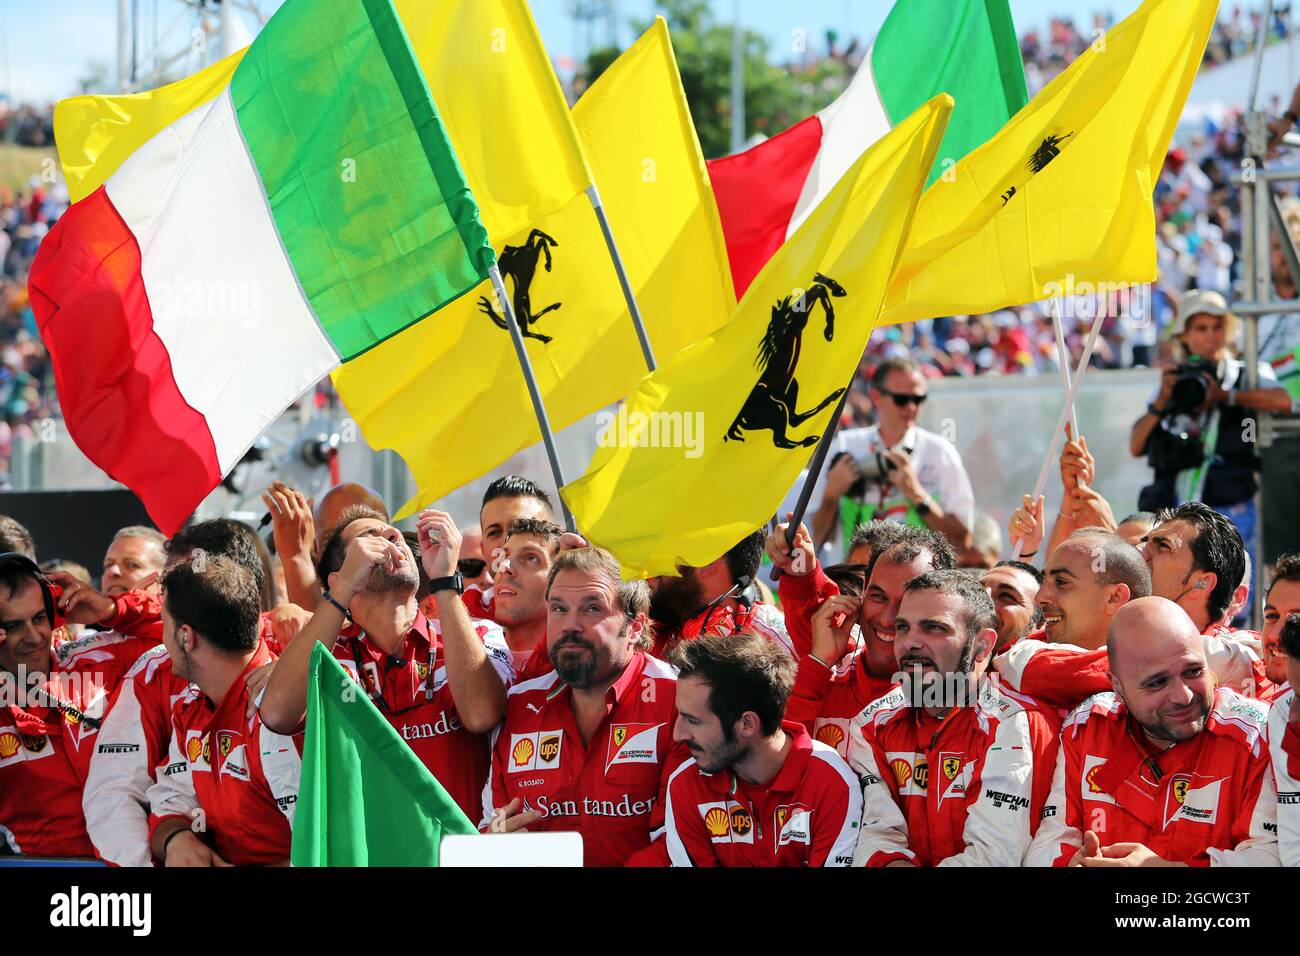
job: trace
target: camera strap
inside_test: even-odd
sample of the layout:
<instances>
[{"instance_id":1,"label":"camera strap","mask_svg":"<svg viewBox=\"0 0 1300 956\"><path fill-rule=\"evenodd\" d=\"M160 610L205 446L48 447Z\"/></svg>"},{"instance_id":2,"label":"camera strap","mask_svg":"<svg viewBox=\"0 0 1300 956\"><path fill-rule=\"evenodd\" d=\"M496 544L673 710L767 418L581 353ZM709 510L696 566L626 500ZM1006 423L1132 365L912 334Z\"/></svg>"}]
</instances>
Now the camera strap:
<instances>
[{"instance_id":1,"label":"camera strap","mask_svg":"<svg viewBox=\"0 0 1300 956\"><path fill-rule=\"evenodd\" d=\"M1204 453L1201 465L1179 472L1175 480L1175 491L1179 502L1200 501L1208 472L1213 460L1218 441L1220 427L1220 411L1216 407L1211 413L1206 427L1200 437Z\"/></svg>"}]
</instances>

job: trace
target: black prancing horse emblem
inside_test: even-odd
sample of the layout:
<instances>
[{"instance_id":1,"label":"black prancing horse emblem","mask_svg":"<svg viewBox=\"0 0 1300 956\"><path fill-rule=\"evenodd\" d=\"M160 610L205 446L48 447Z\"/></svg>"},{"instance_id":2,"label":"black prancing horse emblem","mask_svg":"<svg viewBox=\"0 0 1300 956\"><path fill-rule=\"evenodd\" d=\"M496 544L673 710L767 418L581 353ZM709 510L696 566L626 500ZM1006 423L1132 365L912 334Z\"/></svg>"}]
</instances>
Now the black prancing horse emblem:
<instances>
[{"instance_id":1,"label":"black prancing horse emblem","mask_svg":"<svg viewBox=\"0 0 1300 956\"><path fill-rule=\"evenodd\" d=\"M513 286L511 301L522 335L548 344L553 338L532 331L532 326L545 314L559 309L563 303L557 302L534 312L531 303L530 288L540 259L544 259L544 270L550 272L552 268L551 248L558 247L558 241L538 229L533 229L522 247L506 245L497 260L503 279L509 279ZM497 314L490 299L483 295L479 300L479 307L499 328L508 329L505 318Z\"/></svg>"}]
</instances>

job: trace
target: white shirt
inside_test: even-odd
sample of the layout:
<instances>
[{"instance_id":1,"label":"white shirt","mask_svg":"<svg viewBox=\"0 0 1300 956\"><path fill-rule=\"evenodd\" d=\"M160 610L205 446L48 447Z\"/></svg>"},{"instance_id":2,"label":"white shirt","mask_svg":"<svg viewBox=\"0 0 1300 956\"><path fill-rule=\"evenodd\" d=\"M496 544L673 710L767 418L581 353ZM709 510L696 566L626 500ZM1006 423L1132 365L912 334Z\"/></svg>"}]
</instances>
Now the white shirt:
<instances>
[{"instance_id":1,"label":"white shirt","mask_svg":"<svg viewBox=\"0 0 1300 956\"><path fill-rule=\"evenodd\" d=\"M921 486L937 503L945 514L956 517L968 530L973 527L975 510L972 486L958 452L951 443L939 435L913 425L894 449L911 450L910 457ZM827 472L831 461L841 452L847 452L859 460L870 454L886 450L877 425L866 428L840 430L836 434L824 468L814 488L808 511L809 523L821 506ZM878 511L885 520L905 521L908 501L893 487ZM837 516L835 529L828 544L818 555L825 565L844 561L843 533ZM877 501L879 496L868 489L868 502Z\"/></svg>"}]
</instances>

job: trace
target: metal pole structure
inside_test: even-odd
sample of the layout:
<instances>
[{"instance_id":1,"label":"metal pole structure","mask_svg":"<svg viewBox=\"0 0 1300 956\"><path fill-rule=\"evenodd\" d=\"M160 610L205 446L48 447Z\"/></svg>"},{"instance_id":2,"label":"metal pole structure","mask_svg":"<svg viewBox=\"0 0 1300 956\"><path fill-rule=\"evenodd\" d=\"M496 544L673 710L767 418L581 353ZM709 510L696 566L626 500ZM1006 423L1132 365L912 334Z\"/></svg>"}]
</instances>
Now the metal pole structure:
<instances>
[{"instance_id":1,"label":"metal pole structure","mask_svg":"<svg viewBox=\"0 0 1300 956\"><path fill-rule=\"evenodd\" d=\"M1262 62L1271 20L1273 5L1273 0L1267 0L1256 40L1249 93L1246 106L1247 114L1254 112L1262 66Z\"/></svg>"},{"instance_id":2,"label":"metal pole structure","mask_svg":"<svg viewBox=\"0 0 1300 956\"><path fill-rule=\"evenodd\" d=\"M1287 226L1282 213L1280 201L1278 195L1269 189L1269 199L1270 219L1293 283L1300 287L1300 254Z\"/></svg>"},{"instance_id":3,"label":"metal pole structure","mask_svg":"<svg viewBox=\"0 0 1300 956\"><path fill-rule=\"evenodd\" d=\"M810 502L811 495L829 452L831 443L840 421L850 389L846 387L810 461L806 478L796 505L786 535L787 547L791 547L800 524Z\"/></svg>"},{"instance_id":4,"label":"metal pole structure","mask_svg":"<svg viewBox=\"0 0 1300 956\"><path fill-rule=\"evenodd\" d=\"M118 34L117 57L117 92L122 93L128 92L128 74L129 62L128 39L130 27L129 0L118 0L117 26Z\"/></svg>"},{"instance_id":5,"label":"metal pole structure","mask_svg":"<svg viewBox=\"0 0 1300 956\"><path fill-rule=\"evenodd\" d=\"M1069 357L1060 316L1059 299L1054 297L1049 300L1058 353L1058 359L1065 392L1069 393L1072 383L1072 378L1069 363ZM1072 431L1072 437L1077 441L1079 437L1079 431L1075 404L1070 402L1070 423Z\"/></svg>"},{"instance_id":6,"label":"metal pole structure","mask_svg":"<svg viewBox=\"0 0 1300 956\"><path fill-rule=\"evenodd\" d=\"M741 152L744 148L746 123L744 89L744 54L743 33L741 23L741 0L735 0L734 9L731 90L731 150L733 154Z\"/></svg>"},{"instance_id":7,"label":"metal pole structure","mask_svg":"<svg viewBox=\"0 0 1300 956\"><path fill-rule=\"evenodd\" d=\"M1268 181L1256 183L1253 193L1254 208L1253 225L1254 288L1251 297L1256 303L1271 299L1271 249L1269 236L1272 189ZM1258 581L1265 557L1263 551L1264 500L1262 480L1257 483L1255 498L1255 516L1251 545L1253 560L1252 573ZM1246 380L1248 390L1258 388L1258 318L1251 318L1245 322ZM1272 445L1271 414L1267 412L1256 412L1256 439L1264 449ZM1255 608L1251 623L1259 627L1263 619L1263 597L1261 588L1252 587ZM1271 15L1272 4L1270 0L1262 31L1261 44L1267 35L1267 22ZM1256 166L1263 166L1264 148L1255 156ZM1258 138L1265 139L1267 133L1265 128Z\"/></svg>"},{"instance_id":8,"label":"metal pole structure","mask_svg":"<svg viewBox=\"0 0 1300 956\"><path fill-rule=\"evenodd\" d=\"M566 484L548 417L513 309L510 298L507 294L498 266L494 264L490 271L490 277L508 327L537 419L556 486L557 492ZM570 531L577 531L574 519L561 495L559 501L566 527Z\"/></svg>"},{"instance_id":9,"label":"metal pole structure","mask_svg":"<svg viewBox=\"0 0 1300 956\"><path fill-rule=\"evenodd\" d=\"M648 370L654 372L657 366L650 341L629 279L611 227L596 185L593 183L587 187L586 192L600 226L624 295Z\"/></svg>"},{"instance_id":10,"label":"metal pole structure","mask_svg":"<svg viewBox=\"0 0 1300 956\"><path fill-rule=\"evenodd\" d=\"M1043 494L1053 461L1057 458L1066 423L1087 369L1105 317L1104 310L1099 309L1088 337L1072 384L1066 396L1066 400L1053 433L1053 437L1030 498L1031 503ZM1024 539L1020 539L1013 549L1012 560L1019 560Z\"/></svg>"}]
</instances>

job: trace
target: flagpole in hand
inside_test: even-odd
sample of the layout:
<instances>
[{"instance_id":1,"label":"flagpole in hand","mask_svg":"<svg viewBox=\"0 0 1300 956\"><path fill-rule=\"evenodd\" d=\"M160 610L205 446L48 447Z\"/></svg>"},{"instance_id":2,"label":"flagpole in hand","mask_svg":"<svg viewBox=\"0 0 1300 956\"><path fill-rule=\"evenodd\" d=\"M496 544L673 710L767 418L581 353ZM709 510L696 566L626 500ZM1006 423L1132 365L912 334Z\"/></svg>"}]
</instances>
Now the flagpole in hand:
<instances>
[{"instance_id":1,"label":"flagpole in hand","mask_svg":"<svg viewBox=\"0 0 1300 956\"><path fill-rule=\"evenodd\" d=\"M649 373L656 371L657 365L635 296L598 190L594 182L587 187L586 192L601 229L623 293Z\"/></svg>"},{"instance_id":2,"label":"flagpole in hand","mask_svg":"<svg viewBox=\"0 0 1300 956\"><path fill-rule=\"evenodd\" d=\"M786 532L786 545L788 549L793 547L794 540L810 501L817 479L820 474L828 455L832 439L838 427L852 383L845 389L839 400L809 464L807 474ZM774 566L769 578L775 583L780 577L780 569ZM779 519L779 515L773 518L773 529Z\"/></svg>"},{"instance_id":3,"label":"flagpole in hand","mask_svg":"<svg viewBox=\"0 0 1300 956\"><path fill-rule=\"evenodd\" d=\"M1050 307L1058 354L1058 361L1066 393L1070 391L1072 384L1072 379L1069 363L1069 355L1064 336L1060 315L1059 299L1054 297L1050 300ZM1080 435L1075 406L1072 401L1069 406L1072 435L1076 437Z\"/></svg>"},{"instance_id":4,"label":"flagpole in hand","mask_svg":"<svg viewBox=\"0 0 1300 956\"><path fill-rule=\"evenodd\" d=\"M564 486L565 482L554 438L544 405L526 349L522 334L517 323L511 301L506 291L498 265L494 263L491 268L489 274L512 340L536 415L557 490ZM576 532L576 523L561 495L559 501L566 527L570 532Z\"/></svg>"},{"instance_id":5,"label":"flagpole in hand","mask_svg":"<svg viewBox=\"0 0 1300 956\"><path fill-rule=\"evenodd\" d=\"M1042 496L1052 464L1057 458L1062 438L1074 404L1105 318L1104 310L1099 310L1091 329L1071 386L1066 395L1066 400L1054 431L1051 443L1030 498L1031 502ZM1013 546L1012 560L1019 560L1023 544L1023 538Z\"/></svg>"}]
</instances>

